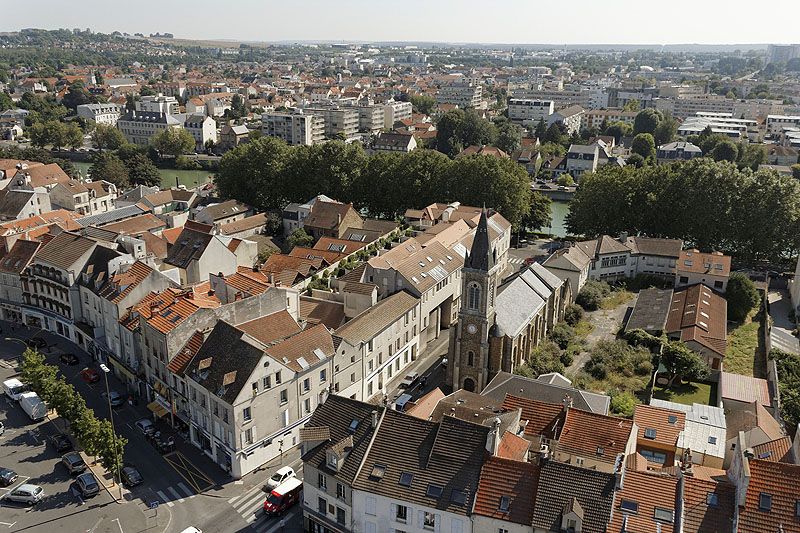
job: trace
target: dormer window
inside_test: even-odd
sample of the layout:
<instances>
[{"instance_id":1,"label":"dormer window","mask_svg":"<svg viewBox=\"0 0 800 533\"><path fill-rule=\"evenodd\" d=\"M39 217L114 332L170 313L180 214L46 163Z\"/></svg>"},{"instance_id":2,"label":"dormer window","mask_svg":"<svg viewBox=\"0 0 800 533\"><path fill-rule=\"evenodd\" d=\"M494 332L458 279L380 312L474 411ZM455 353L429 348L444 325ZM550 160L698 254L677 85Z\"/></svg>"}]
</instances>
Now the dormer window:
<instances>
[{"instance_id":1,"label":"dormer window","mask_svg":"<svg viewBox=\"0 0 800 533\"><path fill-rule=\"evenodd\" d=\"M334 470L338 470L338 461L337 457L333 452L329 450L327 454L327 466L332 469Z\"/></svg>"},{"instance_id":2,"label":"dormer window","mask_svg":"<svg viewBox=\"0 0 800 533\"><path fill-rule=\"evenodd\" d=\"M502 512L508 512L510 505L510 498L507 496L501 496L499 503L498 510Z\"/></svg>"},{"instance_id":3,"label":"dormer window","mask_svg":"<svg viewBox=\"0 0 800 533\"><path fill-rule=\"evenodd\" d=\"M646 428L644 433L644 437L651 440L656 438L656 429L650 428Z\"/></svg>"}]
</instances>

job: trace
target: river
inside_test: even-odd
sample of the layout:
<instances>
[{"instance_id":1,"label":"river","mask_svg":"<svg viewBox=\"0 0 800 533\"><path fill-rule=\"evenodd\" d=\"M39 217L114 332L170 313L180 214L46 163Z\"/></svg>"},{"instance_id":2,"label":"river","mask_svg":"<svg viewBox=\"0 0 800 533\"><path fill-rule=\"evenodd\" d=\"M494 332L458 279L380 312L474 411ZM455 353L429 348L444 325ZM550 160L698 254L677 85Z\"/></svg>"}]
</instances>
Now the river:
<instances>
[{"instance_id":1,"label":"river","mask_svg":"<svg viewBox=\"0 0 800 533\"><path fill-rule=\"evenodd\" d=\"M199 184L203 184L210 180L213 175L213 171L195 170L159 169L162 179L161 188L167 188L176 186L176 177L178 184L191 188ZM84 162L73 162L76 168L81 172L83 176L88 176L88 170L91 164Z\"/></svg>"},{"instance_id":2,"label":"river","mask_svg":"<svg viewBox=\"0 0 800 533\"><path fill-rule=\"evenodd\" d=\"M557 237L565 237L567 234L567 230L565 226L566 217L569 212L569 205L567 202L559 201L553 201L551 204L551 228L542 229L547 232Z\"/></svg>"}]
</instances>

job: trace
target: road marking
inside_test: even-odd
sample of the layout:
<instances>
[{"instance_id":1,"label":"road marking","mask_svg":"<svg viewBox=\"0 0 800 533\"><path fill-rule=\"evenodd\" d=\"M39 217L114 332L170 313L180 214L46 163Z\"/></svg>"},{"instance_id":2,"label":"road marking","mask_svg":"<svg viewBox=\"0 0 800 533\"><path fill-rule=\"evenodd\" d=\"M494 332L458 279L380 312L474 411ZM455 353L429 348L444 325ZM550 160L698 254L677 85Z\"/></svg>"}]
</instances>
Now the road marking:
<instances>
[{"instance_id":1,"label":"road marking","mask_svg":"<svg viewBox=\"0 0 800 533\"><path fill-rule=\"evenodd\" d=\"M259 490L259 494L256 494L247 500L243 502L239 502L234 508L238 513L243 513L254 504L260 500L263 500L265 497L264 493Z\"/></svg>"},{"instance_id":2,"label":"road marking","mask_svg":"<svg viewBox=\"0 0 800 533\"><path fill-rule=\"evenodd\" d=\"M297 513L300 507L299 504L285 515L279 518L274 519L265 515L264 516L265 519L256 524L251 524L251 527L259 533L273 533L281 529L282 523L285 525L290 523Z\"/></svg>"},{"instance_id":3,"label":"road marking","mask_svg":"<svg viewBox=\"0 0 800 533\"><path fill-rule=\"evenodd\" d=\"M235 507L244 500L252 498L253 495L257 493L263 493L261 486L257 486L244 493L231 498L228 501L228 503Z\"/></svg>"},{"instance_id":4,"label":"road marking","mask_svg":"<svg viewBox=\"0 0 800 533\"><path fill-rule=\"evenodd\" d=\"M179 491L175 490L172 486L170 486L166 488L174 497L175 501L176 499L178 503L182 503L185 501L184 500L178 492Z\"/></svg>"},{"instance_id":5,"label":"road marking","mask_svg":"<svg viewBox=\"0 0 800 533\"><path fill-rule=\"evenodd\" d=\"M198 494L214 486L215 482L208 477L200 468L196 466L187 458L181 453L176 451L163 456L166 461L181 475L187 483L193 487ZM201 490L201 484L203 487Z\"/></svg>"},{"instance_id":6,"label":"road marking","mask_svg":"<svg viewBox=\"0 0 800 533\"><path fill-rule=\"evenodd\" d=\"M162 500L167 506L172 506L175 504L161 491L156 491L156 493Z\"/></svg>"},{"instance_id":7,"label":"road marking","mask_svg":"<svg viewBox=\"0 0 800 533\"><path fill-rule=\"evenodd\" d=\"M103 519L104 518L99 518L92 528L87 530L87 533L93 533L95 529L99 526Z\"/></svg>"},{"instance_id":8,"label":"road marking","mask_svg":"<svg viewBox=\"0 0 800 533\"><path fill-rule=\"evenodd\" d=\"M185 494L186 492L187 497L190 497L194 495L194 494L187 486L180 482L178 482L177 485Z\"/></svg>"},{"instance_id":9,"label":"road marking","mask_svg":"<svg viewBox=\"0 0 800 533\"><path fill-rule=\"evenodd\" d=\"M117 522L120 532L120 533L124 533L122 527L121 528L121 523L119 519L117 518L110 520L113 522Z\"/></svg>"},{"instance_id":10,"label":"road marking","mask_svg":"<svg viewBox=\"0 0 800 533\"><path fill-rule=\"evenodd\" d=\"M14 526L17 522L16 521L13 523L0 522L1 525L5 525L8 526L9 529Z\"/></svg>"}]
</instances>

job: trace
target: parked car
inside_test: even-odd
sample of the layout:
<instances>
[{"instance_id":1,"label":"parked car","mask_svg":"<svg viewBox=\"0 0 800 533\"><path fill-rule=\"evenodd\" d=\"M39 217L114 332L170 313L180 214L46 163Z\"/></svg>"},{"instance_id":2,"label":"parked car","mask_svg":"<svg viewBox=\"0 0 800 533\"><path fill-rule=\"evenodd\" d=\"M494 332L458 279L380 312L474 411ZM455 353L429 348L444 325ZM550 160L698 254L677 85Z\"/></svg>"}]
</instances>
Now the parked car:
<instances>
[{"instance_id":1,"label":"parked car","mask_svg":"<svg viewBox=\"0 0 800 533\"><path fill-rule=\"evenodd\" d=\"M85 472L77 477L76 482L77 487L81 494L81 496L85 498L92 497L98 494L100 489L99 484L94 475L90 472Z\"/></svg>"},{"instance_id":2,"label":"parked car","mask_svg":"<svg viewBox=\"0 0 800 533\"><path fill-rule=\"evenodd\" d=\"M297 476L292 468L287 466L288 467L283 467L276 471L276 472L267 482L267 486L271 489L273 489L284 483L287 479Z\"/></svg>"},{"instance_id":3,"label":"parked car","mask_svg":"<svg viewBox=\"0 0 800 533\"><path fill-rule=\"evenodd\" d=\"M128 487L132 487L140 484L143 482L143 478L140 473L136 468L131 465L127 465L122 468L121 475L123 483Z\"/></svg>"},{"instance_id":4,"label":"parked car","mask_svg":"<svg viewBox=\"0 0 800 533\"><path fill-rule=\"evenodd\" d=\"M44 496L44 492L41 486L30 484L23 484L7 494L4 499L16 502L32 505L42 500Z\"/></svg>"},{"instance_id":5,"label":"parked car","mask_svg":"<svg viewBox=\"0 0 800 533\"><path fill-rule=\"evenodd\" d=\"M58 453L72 450L73 446L71 441L67 435L59 433L49 437L49 441L53 446Z\"/></svg>"},{"instance_id":6,"label":"parked car","mask_svg":"<svg viewBox=\"0 0 800 533\"><path fill-rule=\"evenodd\" d=\"M148 436L148 438L156 449L163 455L171 452L175 450L175 443L174 436L170 434L162 435L160 431L157 431Z\"/></svg>"},{"instance_id":7,"label":"parked car","mask_svg":"<svg viewBox=\"0 0 800 533\"><path fill-rule=\"evenodd\" d=\"M107 398L111 406L115 408L122 406L126 403L126 397L122 394L116 391L111 390L108 395L105 392L101 394L105 398Z\"/></svg>"},{"instance_id":8,"label":"parked car","mask_svg":"<svg viewBox=\"0 0 800 533\"><path fill-rule=\"evenodd\" d=\"M86 463L84 461L78 452L71 452L62 456L62 462L70 474L73 475L81 473L85 471L87 467Z\"/></svg>"},{"instance_id":9,"label":"parked car","mask_svg":"<svg viewBox=\"0 0 800 533\"><path fill-rule=\"evenodd\" d=\"M92 368L84 368L80 373L81 379L87 383L97 383L100 379L100 375L98 371Z\"/></svg>"},{"instance_id":10,"label":"parked car","mask_svg":"<svg viewBox=\"0 0 800 533\"><path fill-rule=\"evenodd\" d=\"M190 526L181 531L181 533L203 533L199 528L192 526Z\"/></svg>"},{"instance_id":11,"label":"parked car","mask_svg":"<svg viewBox=\"0 0 800 533\"><path fill-rule=\"evenodd\" d=\"M42 338L34 337L27 340L26 343L29 347L37 349L42 349L47 346L47 342Z\"/></svg>"},{"instance_id":12,"label":"parked car","mask_svg":"<svg viewBox=\"0 0 800 533\"><path fill-rule=\"evenodd\" d=\"M18 479L18 475L13 470L5 468L0 468L0 485L4 486L8 486L14 483Z\"/></svg>"},{"instance_id":13,"label":"parked car","mask_svg":"<svg viewBox=\"0 0 800 533\"><path fill-rule=\"evenodd\" d=\"M153 434L156 430L155 426L151 420L147 418L142 419L138 420L134 423L144 435L149 436Z\"/></svg>"},{"instance_id":14,"label":"parked car","mask_svg":"<svg viewBox=\"0 0 800 533\"><path fill-rule=\"evenodd\" d=\"M79 364L79 358L75 354L69 353L62 353L59 357L60 361L65 364L72 366Z\"/></svg>"},{"instance_id":15,"label":"parked car","mask_svg":"<svg viewBox=\"0 0 800 533\"><path fill-rule=\"evenodd\" d=\"M412 386L412 384L416 382L419 376L418 372L409 372L405 377L399 385L399 388L403 389L408 388Z\"/></svg>"},{"instance_id":16,"label":"parked car","mask_svg":"<svg viewBox=\"0 0 800 533\"><path fill-rule=\"evenodd\" d=\"M534 257L529 257L524 260L524 264L529 266L530 265L534 264L536 262L536 258Z\"/></svg>"}]
</instances>

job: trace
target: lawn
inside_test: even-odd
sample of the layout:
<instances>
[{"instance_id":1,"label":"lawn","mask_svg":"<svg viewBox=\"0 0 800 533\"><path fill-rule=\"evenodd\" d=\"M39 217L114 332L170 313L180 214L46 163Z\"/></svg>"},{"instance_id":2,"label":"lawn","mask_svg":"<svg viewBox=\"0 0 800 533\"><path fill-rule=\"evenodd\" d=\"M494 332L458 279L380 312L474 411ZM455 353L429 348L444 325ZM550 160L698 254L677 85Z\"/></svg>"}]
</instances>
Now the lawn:
<instances>
[{"instance_id":1,"label":"lawn","mask_svg":"<svg viewBox=\"0 0 800 533\"><path fill-rule=\"evenodd\" d=\"M633 297L634 294L624 289L613 289L610 293L602 302L600 306L601 309L609 310L614 309L630 301Z\"/></svg>"},{"instance_id":2,"label":"lawn","mask_svg":"<svg viewBox=\"0 0 800 533\"><path fill-rule=\"evenodd\" d=\"M762 377L763 373L757 369L756 360L756 355L759 349L758 332L759 334L759 323L753 320L753 315L747 317L743 323L728 328L728 342L724 364L724 370L728 372L742 375Z\"/></svg>"},{"instance_id":3,"label":"lawn","mask_svg":"<svg viewBox=\"0 0 800 533\"><path fill-rule=\"evenodd\" d=\"M711 405L712 399L716 397L716 383L687 383L668 388L660 385L656 385L653 390L653 397L660 399L688 405L695 403L709 405Z\"/></svg>"}]
</instances>

